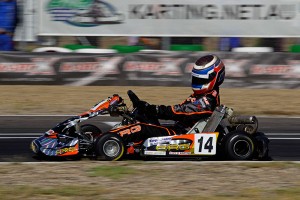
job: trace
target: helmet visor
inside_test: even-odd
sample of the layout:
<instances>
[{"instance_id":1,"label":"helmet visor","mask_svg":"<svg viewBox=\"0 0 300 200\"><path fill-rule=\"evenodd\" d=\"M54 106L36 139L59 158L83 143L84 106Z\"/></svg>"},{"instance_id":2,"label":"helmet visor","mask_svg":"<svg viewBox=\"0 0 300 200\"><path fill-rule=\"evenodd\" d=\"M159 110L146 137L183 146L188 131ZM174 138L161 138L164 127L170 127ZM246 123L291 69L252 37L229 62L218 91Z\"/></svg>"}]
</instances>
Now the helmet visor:
<instances>
[{"instance_id":1,"label":"helmet visor","mask_svg":"<svg viewBox=\"0 0 300 200\"><path fill-rule=\"evenodd\" d=\"M197 78L199 77L192 76L192 85L203 85L208 84L211 80L211 79Z\"/></svg>"},{"instance_id":2,"label":"helmet visor","mask_svg":"<svg viewBox=\"0 0 300 200\"><path fill-rule=\"evenodd\" d=\"M204 78L202 78L192 75L192 84L195 85L205 85L209 83L216 77L216 73L214 71L213 73L209 74L208 79Z\"/></svg>"}]
</instances>

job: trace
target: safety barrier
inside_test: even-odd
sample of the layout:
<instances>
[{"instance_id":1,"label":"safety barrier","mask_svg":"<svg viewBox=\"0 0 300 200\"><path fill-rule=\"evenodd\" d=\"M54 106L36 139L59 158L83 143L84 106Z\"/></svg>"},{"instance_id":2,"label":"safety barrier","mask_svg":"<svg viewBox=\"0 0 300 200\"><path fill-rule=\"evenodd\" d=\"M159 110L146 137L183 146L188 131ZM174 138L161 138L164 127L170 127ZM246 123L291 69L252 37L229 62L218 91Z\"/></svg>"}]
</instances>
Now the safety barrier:
<instances>
[{"instance_id":1,"label":"safety barrier","mask_svg":"<svg viewBox=\"0 0 300 200\"><path fill-rule=\"evenodd\" d=\"M104 50L85 49L90 53L79 53L71 52L67 53L53 52L34 53L16 52L0 52L0 84L33 84L56 85L133 85L156 86L190 86L191 73L195 60L202 56L207 54L207 52L165 51L150 51L144 50L140 52L130 53L114 53L110 50ZM226 68L226 77L222 87L285 88L300 88L300 54L290 53L279 53L275 52L269 53L209 52L219 56L225 64Z\"/></svg>"}]
</instances>

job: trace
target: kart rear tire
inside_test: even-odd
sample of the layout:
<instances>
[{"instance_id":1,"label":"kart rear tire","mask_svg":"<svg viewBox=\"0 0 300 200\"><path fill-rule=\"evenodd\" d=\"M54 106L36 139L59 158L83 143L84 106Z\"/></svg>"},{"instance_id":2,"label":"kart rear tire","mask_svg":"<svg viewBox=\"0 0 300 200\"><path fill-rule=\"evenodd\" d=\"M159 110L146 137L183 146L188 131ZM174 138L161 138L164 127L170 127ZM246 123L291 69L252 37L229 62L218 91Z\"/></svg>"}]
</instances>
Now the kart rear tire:
<instances>
[{"instance_id":1,"label":"kart rear tire","mask_svg":"<svg viewBox=\"0 0 300 200\"><path fill-rule=\"evenodd\" d=\"M257 132L253 134L254 139L255 137L256 147L256 153L254 154L254 158L261 161L269 161L273 159L269 156L269 140L265 134L261 132Z\"/></svg>"},{"instance_id":2,"label":"kart rear tire","mask_svg":"<svg viewBox=\"0 0 300 200\"><path fill-rule=\"evenodd\" d=\"M255 143L253 137L249 134L243 131L234 131L226 135L223 141L223 153L225 154L225 158L231 160L252 160L253 156L255 152Z\"/></svg>"},{"instance_id":3,"label":"kart rear tire","mask_svg":"<svg viewBox=\"0 0 300 200\"><path fill-rule=\"evenodd\" d=\"M91 124L86 124L81 126L81 130L82 134L84 134L89 140L93 142L94 140L95 142L97 138L101 136L102 132L98 127Z\"/></svg>"},{"instance_id":4,"label":"kart rear tire","mask_svg":"<svg viewBox=\"0 0 300 200\"><path fill-rule=\"evenodd\" d=\"M125 150L125 147L122 139L119 135L115 134L107 133L109 134L105 134L97 139L95 144L96 146L95 147L97 158L97 159L111 161L115 161L120 160L123 158Z\"/></svg>"}]
</instances>

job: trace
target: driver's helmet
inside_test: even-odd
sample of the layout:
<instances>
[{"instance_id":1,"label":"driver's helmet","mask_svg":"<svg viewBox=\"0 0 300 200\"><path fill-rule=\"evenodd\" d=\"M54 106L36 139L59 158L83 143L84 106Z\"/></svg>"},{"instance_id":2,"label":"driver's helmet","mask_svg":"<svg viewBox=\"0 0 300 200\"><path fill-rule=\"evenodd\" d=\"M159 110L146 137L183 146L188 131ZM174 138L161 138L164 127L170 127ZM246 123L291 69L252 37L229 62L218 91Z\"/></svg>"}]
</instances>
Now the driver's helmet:
<instances>
[{"instance_id":1,"label":"driver's helmet","mask_svg":"<svg viewBox=\"0 0 300 200\"><path fill-rule=\"evenodd\" d=\"M200 58L196 61L192 70L192 88L195 94L202 94L210 91L219 86L223 83L225 75L225 66L223 63L217 56L213 55L207 55Z\"/></svg>"}]
</instances>

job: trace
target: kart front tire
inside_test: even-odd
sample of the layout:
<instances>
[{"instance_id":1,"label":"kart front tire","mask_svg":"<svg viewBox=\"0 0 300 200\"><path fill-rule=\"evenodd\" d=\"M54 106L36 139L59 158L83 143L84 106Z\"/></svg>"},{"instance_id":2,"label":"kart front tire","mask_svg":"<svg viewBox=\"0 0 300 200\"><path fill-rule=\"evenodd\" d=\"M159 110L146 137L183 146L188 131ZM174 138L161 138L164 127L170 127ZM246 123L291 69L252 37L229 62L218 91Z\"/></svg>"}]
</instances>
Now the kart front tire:
<instances>
[{"instance_id":1,"label":"kart front tire","mask_svg":"<svg viewBox=\"0 0 300 200\"><path fill-rule=\"evenodd\" d=\"M252 160L255 150L255 143L253 137L249 134L243 131L234 131L225 136L224 144L223 146L223 150L225 154L225 158L231 160Z\"/></svg>"},{"instance_id":2,"label":"kart front tire","mask_svg":"<svg viewBox=\"0 0 300 200\"><path fill-rule=\"evenodd\" d=\"M119 135L115 134L105 134L97 139L96 142L96 147L95 147L97 158L101 160L114 161L121 160L124 155L125 149L125 147L121 137Z\"/></svg>"}]
</instances>

